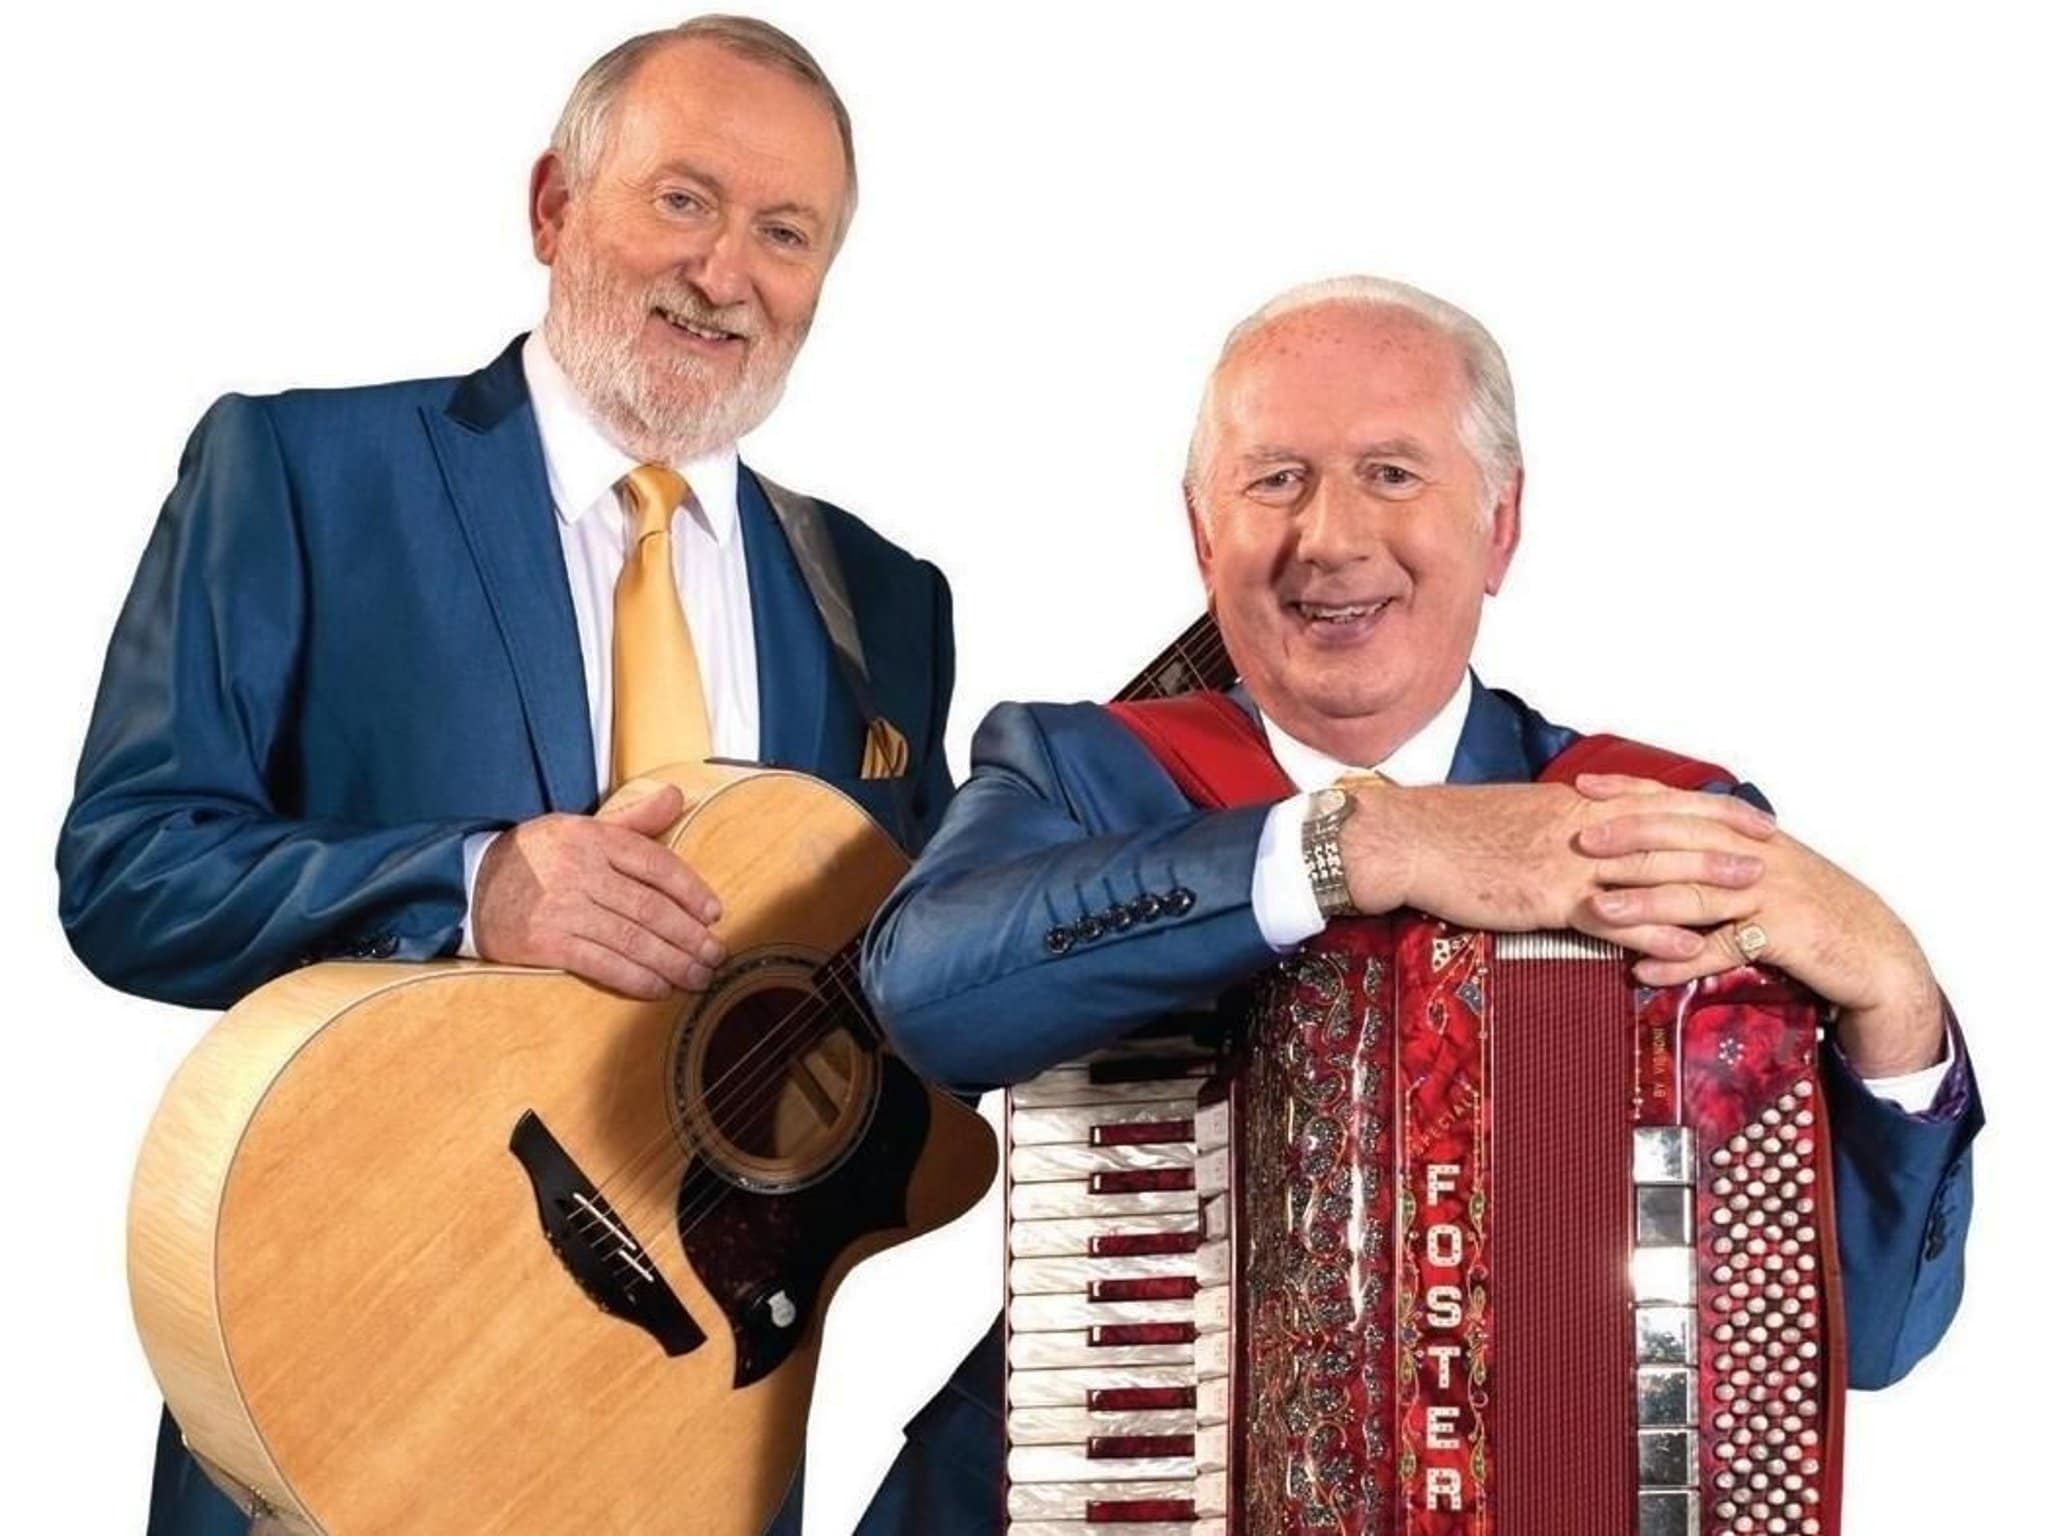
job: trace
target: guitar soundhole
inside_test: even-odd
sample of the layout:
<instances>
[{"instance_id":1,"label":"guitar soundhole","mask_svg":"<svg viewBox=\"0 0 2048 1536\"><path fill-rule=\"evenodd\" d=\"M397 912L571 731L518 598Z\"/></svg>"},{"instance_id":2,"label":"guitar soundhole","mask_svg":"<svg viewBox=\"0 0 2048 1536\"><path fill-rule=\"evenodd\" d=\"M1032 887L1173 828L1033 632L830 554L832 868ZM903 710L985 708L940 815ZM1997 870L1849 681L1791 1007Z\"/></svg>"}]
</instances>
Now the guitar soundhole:
<instances>
[{"instance_id":1,"label":"guitar soundhole","mask_svg":"<svg viewBox=\"0 0 2048 1536\"><path fill-rule=\"evenodd\" d=\"M872 1112L877 1083L876 1057L851 1017L808 984L807 970L784 964L749 969L708 999L693 1024L678 1083L685 1120L699 1151L742 1185L785 1191L814 1181L835 1167L858 1141Z\"/></svg>"}]
</instances>

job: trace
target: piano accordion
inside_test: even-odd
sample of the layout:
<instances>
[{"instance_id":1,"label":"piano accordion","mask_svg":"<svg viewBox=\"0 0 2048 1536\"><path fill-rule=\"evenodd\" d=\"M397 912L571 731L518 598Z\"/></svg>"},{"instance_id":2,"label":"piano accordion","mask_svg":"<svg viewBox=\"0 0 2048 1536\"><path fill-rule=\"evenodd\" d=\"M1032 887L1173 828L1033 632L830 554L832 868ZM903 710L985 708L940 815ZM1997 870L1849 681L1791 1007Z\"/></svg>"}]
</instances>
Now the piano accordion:
<instances>
[{"instance_id":1,"label":"piano accordion","mask_svg":"<svg viewBox=\"0 0 2048 1536\"><path fill-rule=\"evenodd\" d=\"M1684 989L1638 989L1619 951L1574 935L1465 933L1415 914L1339 922L1218 1011L1227 1039L1149 1034L1014 1087L1007 1111L1007 1536L1836 1536L1844 1368L1814 999L1773 974L1742 969Z\"/></svg>"}]
</instances>

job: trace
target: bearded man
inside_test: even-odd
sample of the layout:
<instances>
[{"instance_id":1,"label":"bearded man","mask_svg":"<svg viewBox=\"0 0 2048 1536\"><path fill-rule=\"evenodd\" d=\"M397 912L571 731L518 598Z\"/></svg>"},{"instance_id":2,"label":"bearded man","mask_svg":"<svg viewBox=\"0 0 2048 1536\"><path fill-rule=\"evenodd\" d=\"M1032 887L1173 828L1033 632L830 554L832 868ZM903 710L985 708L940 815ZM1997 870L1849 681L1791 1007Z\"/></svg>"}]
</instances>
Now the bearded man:
<instances>
[{"instance_id":1,"label":"bearded man","mask_svg":"<svg viewBox=\"0 0 2048 1536\"><path fill-rule=\"evenodd\" d=\"M1635 951L1641 981L1666 986L1760 960L1791 974L1834 1007L1823 1072L1834 1125L1836 1199L1851 1386L1875 1388L1898 1378L1938 1340L1958 1304L1970 1195L1968 1147L1982 1119L1959 1037L1915 938L1874 893L1778 828L1748 784L1689 794L1630 778L1582 776L1575 786L1532 782L1577 735L1473 677L1468 664L1485 597L1501 587L1521 533L1521 458L1506 360L1484 327L1451 305L1400 283L1354 277L1284 293L1234 330L1211 377L1188 457L1185 503L1211 610L1241 675L1233 734L1258 736L1299 794L1272 804L1200 810L1132 730L1097 705L1003 704L978 729L972 772L920 859L869 930L867 988L904 1058L933 1079L968 1088L1013 1083L1110 1043L1157 1016L1204 1004L1320 932L1331 915L1412 907L1473 929L1576 929ZM1000 1360L992 1338L950 1414L981 1425L986 1497L959 1507L955 1533L995 1528ZM1363 769L1388 781L1357 793L1331 787Z\"/></svg>"},{"instance_id":2,"label":"bearded man","mask_svg":"<svg viewBox=\"0 0 2048 1536\"><path fill-rule=\"evenodd\" d=\"M169 1002L219 1008L309 958L452 956L559 967L639 998L704 987L721 958L718 897L657 839L683 810L674 788L604 818L591 815L608 785L686 755L787 765L833 781L914 847L952 793L941 745L952 680L951 611L944 578L839 509L773 488L738 460L735 443L774 407L856 205L851 125L837 93L803 47L763 22L710 16L624 43L582 76L530 181L532 248L551 273L545 324L470 376L219 401L195 432L113 638L59 853L63 922L80 957L108 983ZM239 1534L249 1521L200 1474L167 1417L157 1456L151 1536ZM774 1531L794 1536L801 1500L793 1494Z\"/></svg>"}]
</instances>

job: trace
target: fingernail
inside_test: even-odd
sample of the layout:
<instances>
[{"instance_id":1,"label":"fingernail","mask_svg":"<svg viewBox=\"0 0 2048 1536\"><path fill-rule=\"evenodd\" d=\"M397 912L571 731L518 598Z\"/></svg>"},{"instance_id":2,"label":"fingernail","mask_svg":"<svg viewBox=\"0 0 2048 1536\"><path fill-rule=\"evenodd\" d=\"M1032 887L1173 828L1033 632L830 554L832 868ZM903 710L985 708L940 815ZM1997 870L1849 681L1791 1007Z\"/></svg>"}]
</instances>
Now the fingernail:
<instances>
[{"instance_id":1,"label":"fingernail","mask_svg":"<svg viewBox=\"0 0 2048 1536\"><path fill-rule=\"evenodd\" d=\"M724 946L715 939L707 939L700 947L699 953L705 964L714 967L722 965L727 957Z\"/></svg>"},{"instance_id":2,"label":"fingernail","mask_svg":"<svg viewBox=\"0 0 2048 1536\"><path fill-rule=\"evenodd\" d=\"M714 897L707 900L705 908L705 922L710 923L715 923L721 919L723 914L722 904Z\"/></svg>"},{"instance_id":3,"label":"fingernail","mask_svg":"<svg viewBox=\"0 0 2048 1536\"><path fill-rule=\"evenodd\" d=\"M1704 948L1705 940L1699 933L1687 931L1677 944L1686 958L1696 957Z\"/></svg>"},{"instance_id":4,"label":"fingernail","mask_svg":"<svg viewBox=\"0 0 2048 1536\"><path fill-rule=\"evenodd\" d=\"M1630 907L1630 899L1626 893L1616 892L1604 892L1595 897L1595 905L1602 915L1610 919L1618 919L1627 915Z\"/></svg>"}]
</instances>

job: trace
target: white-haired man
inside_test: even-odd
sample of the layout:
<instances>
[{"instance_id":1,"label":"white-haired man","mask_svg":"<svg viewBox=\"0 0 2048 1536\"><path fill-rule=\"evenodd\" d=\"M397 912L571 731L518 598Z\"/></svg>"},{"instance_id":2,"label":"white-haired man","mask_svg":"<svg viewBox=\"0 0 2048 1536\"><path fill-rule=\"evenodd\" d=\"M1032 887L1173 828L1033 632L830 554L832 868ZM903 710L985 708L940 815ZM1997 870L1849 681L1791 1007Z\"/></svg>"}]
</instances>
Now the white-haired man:
<instances>
[{"instance_id":1,"label":"white-haired man","mask_svg":"<svg viewBox=\"0 0 2048 1536\"><path fill-rule=\"evenodd\" d=\"M1963 1051L1922 952L1901 921L1868 889L1778 828L1752 787L1728 781L1691 794L1634 778L1582 777L1575 786L1532 782L1578 736L1472 676L1468 663L1485 598L1501 587L1521 533L1521 467L1509 370L1487 331L1454 306L1401 284L1356 277L1285 293L1232 332L1209 382L1188 460L1186 505L1211 609L1243 681L1217 711L1295 796L1228 809L1203 809L1120 718L1094 705L1002 704L976 734L973 770L923 854L869 932L865 970L869 991L904 1057L934 1079L969 1088L1014 1082L1103 1046L1160 1015L1203 1004L1321 931L1331 914L1412 908L1496 931L1572 927L1636 950L1641 980L1668 985L1761 959L1800 979L1837 1008L1824 1073L1836 1127L1835 1183L1852 1385L1883 1386L1933 1346L1958 1304L1970 1197L1967 1147L1981 1119ZM991 1342L952 1413L979 1420L993 1469L1000 1366ZM998 1507L987 1497L948 1531L993 1530ZM1362 769L1388 781L1367 794L1332 789Z\"/></svg>"},{"instance_id":2,"label":"white-haired man","mask_svg":"<svg viewBox=\"0 0 2048 1536\"><path fill-rule=\"evenodd\" d=\"M771 488L738 460L736 442L774 408L855 207L855 160L846 108L809 53L766 23L717 15L627 41L582 76L530 181L533 250L552 273L545 323L470 376L218 402L195 433L113 639L59 852L63 922L81 958L114 986L187 1005L221 1007L289 968L321 956L427 958L459 952L566 969L636 997L702 988L721 959L718 896L656 839L682 810L672 788L602 820L591 814L608 786L663 763L712 755L785 764L835 781L910 845L921 841L952 791L941 744L952 679L950 600L942 577L842 511ZM204 1478L165 1419L149 1527L152 1536L228 1536L249 1521ZM801 1501L793 1496L774 1530L794 1536Z\"/></svg>"}]
</instances>

